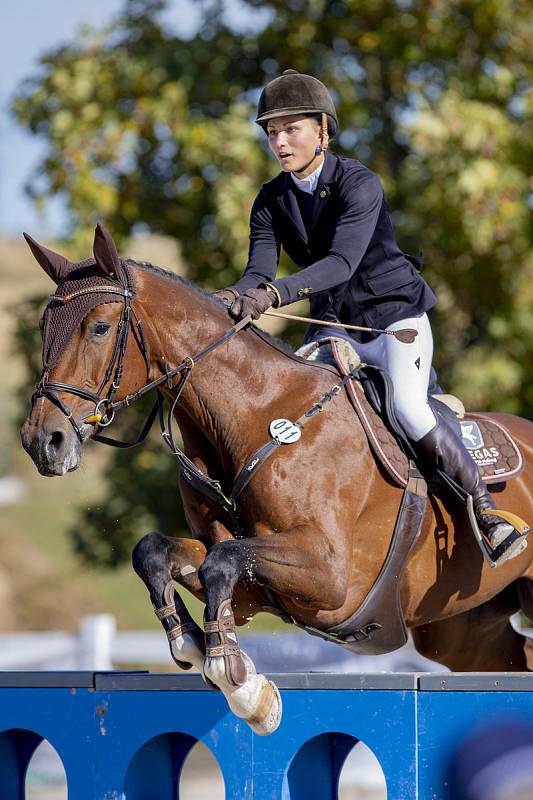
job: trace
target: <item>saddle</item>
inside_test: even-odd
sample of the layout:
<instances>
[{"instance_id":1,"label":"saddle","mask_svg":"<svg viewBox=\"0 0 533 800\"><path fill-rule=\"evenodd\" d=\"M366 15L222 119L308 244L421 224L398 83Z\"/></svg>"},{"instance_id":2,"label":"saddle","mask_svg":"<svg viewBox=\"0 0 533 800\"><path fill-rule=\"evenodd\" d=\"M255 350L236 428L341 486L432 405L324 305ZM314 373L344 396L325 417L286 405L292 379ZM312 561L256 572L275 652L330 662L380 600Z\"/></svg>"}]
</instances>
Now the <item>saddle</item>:
<instances>
[{"instance_id":1,"label":"saddle","mask_svg":"<svg viewBox=\"0 0 533 800\"><path fill-rule=\"evenodd\" d=\"M361 360L354 348L344 339L329 337L309 346L301 355L312 361L316 359L320 347L328 347L331 358L326 362L336 367L342 376L357 368L361 381L350 381L346 387L349 398L362 424L375 457L393 483L402 488L407 487L409 471L409 458L416 458L409 439L393 412L393 388L389 376L382 369L369 365L361 366ZM478 468L485 483L490 484L506 482L518 476L524 468L525 462L518 447L504 426L480 413L466 412L461 401L452 395L436 394L429 396L429 402L436 415L443 416L461 438Z\"/></svg>"},{"instance_id":2,"label":"saddle","mask_svg":"<svg viewBox=\"0 0 533 800\"><path fill-rule=\"evenodd\" d=\"M411 445L392 412L392 389L388 376L375 368L366 367L360 385L352 381L348 386L348 395L362 423L374 453L393 482L402 487L407 486L408 472L408 455L412 450ZM518 476L524 468L524 459L518 447L507 430L499 423L480 413L468 412L461 419L437 396L431 396L429 402L436 415L445 417L459 435L479 469L484 482L490 484L506 482Z\"/></svg>"},{"instance_id":3,"label":"saddle","mask_svg":"<svg viewBox=\"0 0 533 800\"><path fill-rule=\"evenodd\" d=\"M322 349L319 360L336 367L343 377L356 370L360 380L350 380L346 385L347 394L364 429L374 456L392 482L405 490L386 559L374 584L362 604L352 616L341 624L325 631L302 625L310 633L334 642L356 653L379 655L397 649L406 643L408 637L400 600L401 579L409 555L421 532L427 497L426 481L417 468L411 442L396 418L393 408L393 387L389 376L381 369L362 364L359 355L345 339L329 337L299 350L300 355L312 361L317 359L320 347L329 349L326 358ZM501 483L518 476L524 467L524 460L517 445L503 426L481 414L465 413L463 405L456 397L441 394L428 398L435 413L446 418L463 440L471 456L479 467L483 480L487 483ZM430 483L430 490L443 489L442 485Z\"/></svg>"}]
</instances>

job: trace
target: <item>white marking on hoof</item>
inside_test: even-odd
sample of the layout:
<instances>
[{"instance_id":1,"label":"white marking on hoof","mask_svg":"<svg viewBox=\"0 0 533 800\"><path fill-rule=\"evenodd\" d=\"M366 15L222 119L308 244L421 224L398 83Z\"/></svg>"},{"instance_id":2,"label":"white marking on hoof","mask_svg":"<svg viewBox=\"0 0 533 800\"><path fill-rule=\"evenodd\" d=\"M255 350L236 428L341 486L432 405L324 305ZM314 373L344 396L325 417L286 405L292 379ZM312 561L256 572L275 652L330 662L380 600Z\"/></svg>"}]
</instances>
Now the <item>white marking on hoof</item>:
<instances>
[{"instance_id":1,"label":"white marking on hoof","mask_svg":"<svg viewBox=\"0 0 533 800\"><path fill-rule=\"evenodd\" d=\"M170 641L170 650L174 661L178 661L191 663L198 671L202 672L205 655L198 645L193 637L189 633L185 633L184 635ZM178 668L182 668L177 663Z\"/></svg>"},{"instance_id":2,"label":"white marking on hoof","mask_svg":"<svg viewBox=\"0 0 533 800\"><path fill-rule=\"evenodd\" d=\"M205 658L203 669L204 680L206 678L220 688L227 700L230 708L237 716L247 722L255 733L259 735L269 735L277 729L281 721L282 713L282 701L277 687L262 674L257 674L255 666L249 656L241 650L247 673L247 679L243 685L236 687L229 683L225 673L224 657Z\"/></svg>"}]
</instances>

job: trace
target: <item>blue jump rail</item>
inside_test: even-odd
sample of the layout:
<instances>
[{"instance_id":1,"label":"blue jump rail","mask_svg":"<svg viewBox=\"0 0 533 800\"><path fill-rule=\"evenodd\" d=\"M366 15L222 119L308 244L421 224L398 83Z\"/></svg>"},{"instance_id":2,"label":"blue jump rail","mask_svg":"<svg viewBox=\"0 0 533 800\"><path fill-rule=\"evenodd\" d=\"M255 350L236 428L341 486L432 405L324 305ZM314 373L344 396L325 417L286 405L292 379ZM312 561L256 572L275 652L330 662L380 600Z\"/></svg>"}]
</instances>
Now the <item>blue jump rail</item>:
<instances>
[{"instance_id":1,"label":"blue jump rail","mask_svg":"<svg viewBox=\"0 0 533 800\"><path fill-rule=\"evenodd\" d=\"M457 800L450 779L450 765L459 742L476 729L504 721L533 720L533 675L528 673L444 674L281 674L271 676L281 691L284 709L281 727L270 737L258 737L229 711L223 695L207 689L200 676L136 672L0 672L0 800L24 800L26 768L37 746L45 738L55 748L65 768L69 800L179 800L179 775L187 753L200 740L213 752L224 777L227 800L336 800L339 775L348 752L360 740L370 747L379 760L385 776L388 800Z\"/></svg>"}]
</instances>

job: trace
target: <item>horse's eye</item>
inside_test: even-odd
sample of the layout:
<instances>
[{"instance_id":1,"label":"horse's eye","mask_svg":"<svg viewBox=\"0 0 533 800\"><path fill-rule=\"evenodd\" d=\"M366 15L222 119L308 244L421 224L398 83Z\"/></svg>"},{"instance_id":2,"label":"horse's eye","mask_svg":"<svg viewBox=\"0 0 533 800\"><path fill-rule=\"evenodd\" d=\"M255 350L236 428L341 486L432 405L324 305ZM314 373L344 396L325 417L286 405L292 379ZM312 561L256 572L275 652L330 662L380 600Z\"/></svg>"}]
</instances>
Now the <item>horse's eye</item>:
<instances>
[{"instance_id":1,"label":"horse's eye","mask_svg":"<svg viewBox=\"0 0 533 800\"><path fill-rule=\"evenodd\" d=\"M111 327L108 323L98 322L94 325L93 334L96 336L103 336L107 334Z\"/></svg>"}]
</instances>

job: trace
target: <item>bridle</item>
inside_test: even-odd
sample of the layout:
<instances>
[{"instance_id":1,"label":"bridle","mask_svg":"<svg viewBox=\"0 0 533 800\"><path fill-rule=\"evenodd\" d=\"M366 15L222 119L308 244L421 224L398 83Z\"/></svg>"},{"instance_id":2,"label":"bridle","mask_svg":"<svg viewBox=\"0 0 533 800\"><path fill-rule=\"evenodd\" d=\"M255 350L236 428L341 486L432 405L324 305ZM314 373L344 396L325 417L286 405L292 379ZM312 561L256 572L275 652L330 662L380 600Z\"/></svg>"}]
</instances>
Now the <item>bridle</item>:
<instances>
[{"instance_id":1,"label":"bridle","mask_svg":"<svg viewBox=\"0 0 533 800\"><path fill-rule=\"evenodd\" d=\"M45 397L61 410L72 426L81 444L85 438L81 425L76 420L73 413L56 392L65 392L93 402L94 411L83 419L81 423L94 425L96 429L92 439L113 446L125 448L132 447L143 442L148 434L158 412L163 436L171 448L176 451L172 430L173 412L196 363L220 346L234 337L252 320L249 316L243 319L221 337L194 355L186 357L176 368L169 369L167 364L165 374L143 386L137 391L116 402L115 398L121 383L127 346L134 319L138 345L149 370L150 366L149 354L143 326L132 306L133 291L124 270L121 286L107 284L87 287L74 291L67 295L51 294L51 301L66 303L85 294L113 294L123 297L123 308L119 321L113 351L104 376L97 391L93 392L68 383L48 379L48 369L44 370L32 396L32 406L38 398ZM157 398L137 439L132 442L122 442L98 433L98 429L107 427L113 421L116 411L131 405L153 389L157 390ZM173 388L173 379L181 374L181 381L168 413L168 430L165 430L163 415L163 400L159 387L165 384L169 388ZM104 389L111 380L107 393L103 395Z\"/></svg>"}]
</instances>

